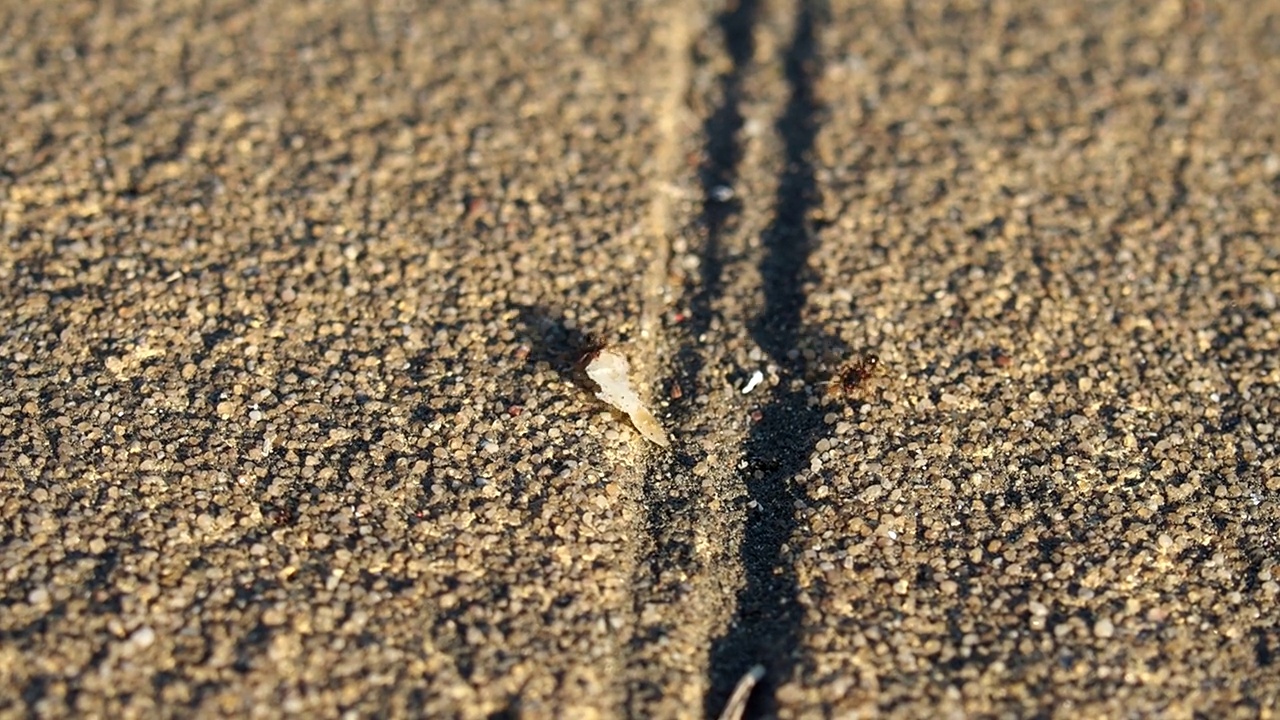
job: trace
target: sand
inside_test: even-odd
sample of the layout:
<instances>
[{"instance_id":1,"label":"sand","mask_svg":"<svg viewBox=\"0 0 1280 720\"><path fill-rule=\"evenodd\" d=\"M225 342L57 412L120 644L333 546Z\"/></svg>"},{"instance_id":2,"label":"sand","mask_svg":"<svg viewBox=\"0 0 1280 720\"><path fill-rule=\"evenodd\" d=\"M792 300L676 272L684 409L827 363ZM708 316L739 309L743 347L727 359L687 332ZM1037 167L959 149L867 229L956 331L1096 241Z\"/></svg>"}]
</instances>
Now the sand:
<instances>
[{"instance_id":1,"label":"sand","mask_svg":"<svg viewBox=\"0 0 1280 720\"><path fill-rule=\"evenodd\" d=\"M0 469L0 715L8 717L715 717L751 667L765 666L746 717L1273 717L1280 700L1280 453L1280 314L1280 5L1274 2L1035 3L733 2L317 2L99 3L0 3ZM636 386L673 442L660 449L595 397L578 360L603 344L628 358ZM842 387L838 369L874 353L879 371Z\"/></svg>"}]
</instances>

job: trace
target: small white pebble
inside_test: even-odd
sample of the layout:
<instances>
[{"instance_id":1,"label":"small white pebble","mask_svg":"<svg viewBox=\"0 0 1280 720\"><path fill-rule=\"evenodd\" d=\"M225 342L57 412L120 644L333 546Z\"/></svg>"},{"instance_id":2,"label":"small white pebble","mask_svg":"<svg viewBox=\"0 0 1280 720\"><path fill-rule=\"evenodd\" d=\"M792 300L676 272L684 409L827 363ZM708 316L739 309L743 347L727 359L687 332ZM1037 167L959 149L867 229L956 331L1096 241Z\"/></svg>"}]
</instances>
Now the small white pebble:
<instances>
[{"instance_id":1,"label":"small white pebble","mask_svg":"<svg viewBox=\"0 0 1280 720\"><path fill-rule=\"evenodd\" d=\"M1101 639L1108 639L1114 636L1115 628L1110 619L1103 618L1096 623L1093 629L1094 635Z\"/></svg>"},{"instance_id":2,"label":"small white pebble","mask_svg":"<svg viewBox=\"0 0 1280 720\"><path fill-rule=\"evenodd\" d=\"M156 641L156 632L149 626L143 626L130 635L130 642L135 646L141 649L149 648Z\"/></svg>"},{"instance_id":3,"label":"small white pebble","mask_svg":"<svg viewBox=\"0 0 1280 720\"><path fill-rule=\"evenodd\" d=\"M756 370L742 390L742 394L750 394L764 379L764 375L762 371Z\"/></svg>"}]
</instances>

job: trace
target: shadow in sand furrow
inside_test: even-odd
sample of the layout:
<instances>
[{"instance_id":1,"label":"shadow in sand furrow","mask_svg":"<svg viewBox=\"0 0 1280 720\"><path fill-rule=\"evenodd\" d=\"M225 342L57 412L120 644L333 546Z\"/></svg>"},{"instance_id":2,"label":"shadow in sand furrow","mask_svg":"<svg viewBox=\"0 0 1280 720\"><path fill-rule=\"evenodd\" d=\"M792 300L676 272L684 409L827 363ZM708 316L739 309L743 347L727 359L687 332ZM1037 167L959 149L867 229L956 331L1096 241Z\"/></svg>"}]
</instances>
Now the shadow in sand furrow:
<instances>
[{"instance_id":1,"label":"shadow in sand furrow","mask_svg":"<svg viewBox=\"0 0 1280 720\"><path fill-rule=\"evenodd\" d=\"M808 463L811 453L824 431L821 407L810 405L804 387L784 382L775 387L746 441L746 487L755 507L749 509L740 551L746 583L737 596L735 613L727 632L713 644L710 663L711 688L704 707L709 718L717 715L738 679L754 664L763 664L767 672L765 684L757 690L749 712L771 714L776 706L773 689L777 680L788 677L795 662L801 618L796 573L788 546L797 525L793 479ZM803 376L802 363L787 356L803 340L828 345L832 340L802 325L802 313L806 300L802 278L814 240L806 217L819 198L810 156L820 121L813 85L819 72L815 30L824 13L821 4L800 0L793 39L785 55L785 74L792 94L775 128L784 142L785 164L778 186L773 220L763 235L765 254L761 261L765 306L751 326L752 339L791 377Z\"/></svg>"},{"instance_id":2,"label":"shadow in sand furrow","mask_svg":"<svg viewBox=\"0 0 1280 720\"><path fill-rule=\"evenodd\" d=\"M732 65L720 78L720 103L703 124L704 158L698 172L703 196L699 230L704 240L699 256L698 284L686 292L689 317L682 327L683 340L675 365L675 381L692 390L700 382L705 360L698 338L711 329L714 313L714 305L723 293L723 268L722 237L742 208L741 202L732 192L738 173L742 152L739 135L744 123L741 106L744 79L755 51L753 37L759 8L757 0L743 0L721 15L718 22ZM686 404L675 412L677 420L692 407Z\"/></svg>"}]
</instances>

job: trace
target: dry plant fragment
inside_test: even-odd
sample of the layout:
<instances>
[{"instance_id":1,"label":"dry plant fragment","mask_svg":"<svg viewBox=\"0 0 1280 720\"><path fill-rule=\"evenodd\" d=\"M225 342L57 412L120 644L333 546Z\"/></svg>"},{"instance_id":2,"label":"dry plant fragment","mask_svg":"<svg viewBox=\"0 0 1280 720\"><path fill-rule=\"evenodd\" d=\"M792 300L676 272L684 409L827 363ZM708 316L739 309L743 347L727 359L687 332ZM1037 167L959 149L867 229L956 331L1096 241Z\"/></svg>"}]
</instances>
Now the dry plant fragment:
<instances>
[{"instance_id":1,"label":"dry plant fragment","mask_svg":"<svg viewBox=\"0 0 1280 720\"><path fill-rule=\"evenodd\" d=\"M631 383L629 362L620 354L608 348L595 352L586 364L585 371L588 377L600 387L596 395L601 400L628 415L635 427L646 440L667 448L670 444L665 432L657 420L643 404Z\"/></svg>"},{"instance_id":2,"label":"dry plant fragment","mask_svg":"<svg viewBox=\"0 0 1280 720\"><path fill-rule=\"evenodd\" d=\"M757 664L750 669L739 681L718 720L740 720L745 712L753 687L765 676L765 668L761 665Z\"/></svg>"}]
</instances>

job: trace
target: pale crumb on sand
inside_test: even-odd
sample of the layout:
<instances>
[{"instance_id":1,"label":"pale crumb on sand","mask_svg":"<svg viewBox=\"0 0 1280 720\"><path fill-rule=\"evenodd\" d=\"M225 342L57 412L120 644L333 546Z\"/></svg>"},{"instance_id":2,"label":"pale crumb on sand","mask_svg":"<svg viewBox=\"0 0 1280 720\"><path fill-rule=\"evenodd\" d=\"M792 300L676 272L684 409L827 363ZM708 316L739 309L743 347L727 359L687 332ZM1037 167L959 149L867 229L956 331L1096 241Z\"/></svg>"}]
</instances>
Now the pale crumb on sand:
<instances>
[{"instance_id":1,"label":"pale crumb on sand","mask_svg":"<svg viewBox=\"0 0 1280 720\"><path fill-rule=\"evenodd\" d=\"M598 398L628 415L635 427L644 438L662 447L668 447L670 443L665 431L654 416L644 405L633 387L629 376L630 370L629 364L625 357L614 351L605 349L598 352L585 368L588 377L600 387L596 394Z\"/></svg>"}]
</instances>

